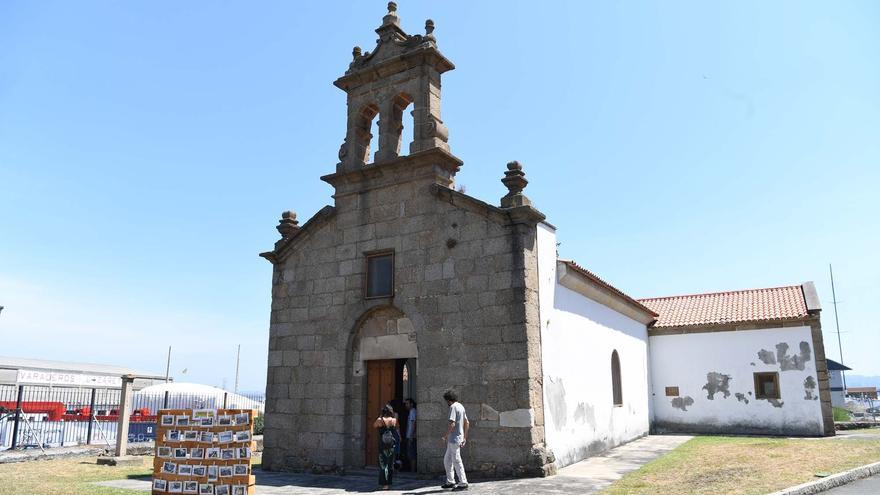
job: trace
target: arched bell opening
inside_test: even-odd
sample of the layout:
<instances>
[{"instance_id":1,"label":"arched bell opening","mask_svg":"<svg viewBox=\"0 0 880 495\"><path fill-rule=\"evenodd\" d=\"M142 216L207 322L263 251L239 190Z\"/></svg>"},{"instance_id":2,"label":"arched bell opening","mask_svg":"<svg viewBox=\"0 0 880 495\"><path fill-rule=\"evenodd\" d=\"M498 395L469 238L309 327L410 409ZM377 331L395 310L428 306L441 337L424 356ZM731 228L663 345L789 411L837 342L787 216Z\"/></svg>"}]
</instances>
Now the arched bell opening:
<instances>
[{"instance_id":1,"label":"arched bell opening","mask_svg":"<svg viewBox=\"0 0 880 495\"><path fill-rule=\"evenodd\" d=\"M404 140L406 140L406 147L407 151L415 139L414 128L414 123L413 99L408 93L401 93L393 99L392 105L393 117L396 128L396 138L394 141L394 148L395 156L401 156Z\"/></svg>"},{"instance_id":2,"label":"arched bell opening","mask_svg":"<svg viewBox=\"0 0 880 495\"><path fill-rule=\"evenodd\" d=\"M371 150L376 150L378 147L378 140L379 132L372 132L377 131L378 121L374 124L374 120L379 112L379 107L374 104L368 104L359 110L354 123L354 132L356 160L360 163L371 163Z\"/></svg>"},{"instance_id":3,"label":"arched bell opening","mask_svg":"<svg viewBox=\"0 0 880 495\"><path fill-rule=\"evenodd\" d=\"M413 104L413 98L408 93L402 92L384 102L381 112L379 125L380 135L379 149L376 155L376 162L394 159L401 155L402 142L408 132L410 144L414 138L413 113L406 110Z\"/></svg>"}]
</instances>

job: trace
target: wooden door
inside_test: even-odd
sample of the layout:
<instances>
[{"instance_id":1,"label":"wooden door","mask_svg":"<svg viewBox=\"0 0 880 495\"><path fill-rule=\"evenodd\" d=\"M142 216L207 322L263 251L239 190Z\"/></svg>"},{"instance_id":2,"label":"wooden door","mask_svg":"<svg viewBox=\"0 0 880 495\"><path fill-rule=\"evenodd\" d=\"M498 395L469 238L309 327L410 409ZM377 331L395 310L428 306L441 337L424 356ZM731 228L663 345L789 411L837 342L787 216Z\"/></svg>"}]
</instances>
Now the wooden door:
<instances>
[{"instance_id":1,"label":"wooden door","mask_svg":"<svg viewBox=\"0 0 880 495\"><path fill-rule=\"evenodd\" d=\"M378 466L378 431L372 426L380 413L383 406L395 398L395 376L396 364L395 360L376 360L374 361L366 361L367 367L367 405L365 413L365 466Z\"/></svg>"}]
</instances>

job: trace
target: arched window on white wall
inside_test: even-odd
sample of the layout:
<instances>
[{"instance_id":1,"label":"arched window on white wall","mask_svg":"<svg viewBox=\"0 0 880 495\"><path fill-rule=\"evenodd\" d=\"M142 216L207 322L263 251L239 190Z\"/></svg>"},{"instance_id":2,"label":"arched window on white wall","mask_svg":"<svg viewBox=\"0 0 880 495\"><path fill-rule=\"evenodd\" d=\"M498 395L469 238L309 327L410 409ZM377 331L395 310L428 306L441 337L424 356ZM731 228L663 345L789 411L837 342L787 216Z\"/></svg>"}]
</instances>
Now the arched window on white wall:
<instances>
[{"instance_id":1,"label":"arched window on white wall","mask_svg":"<svg viewBox=\"0 0 880 495\"><path fill-rule=\"evenodd\" d=\"M622 392L622 388L619 356L616 350L613 350L611 358L611 374L612 380L613 402L614 406L623 406Z\"/></svg>"}]
</instances>

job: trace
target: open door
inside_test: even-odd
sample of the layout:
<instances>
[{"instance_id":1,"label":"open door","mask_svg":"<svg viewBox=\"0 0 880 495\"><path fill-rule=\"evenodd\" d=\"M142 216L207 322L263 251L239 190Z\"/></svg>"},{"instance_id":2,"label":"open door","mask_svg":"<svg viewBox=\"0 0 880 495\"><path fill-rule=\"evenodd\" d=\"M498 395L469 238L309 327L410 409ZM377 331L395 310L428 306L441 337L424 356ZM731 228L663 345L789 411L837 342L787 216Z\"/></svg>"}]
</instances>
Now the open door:
<instances>
[{"instance_id":1,"label":"open door","mask_svg":"<svg viewBox=\"0 0 880 495\"><path fill-rule=\"evenodd\" d=\"M365 466L378 466L378 430L373 427L373 423L379 415L383 406L396 398L396 360L382 360L366 361L367 373L367 405L365 415L366 426L365 445Z\"/></svg>"}]
</instances>

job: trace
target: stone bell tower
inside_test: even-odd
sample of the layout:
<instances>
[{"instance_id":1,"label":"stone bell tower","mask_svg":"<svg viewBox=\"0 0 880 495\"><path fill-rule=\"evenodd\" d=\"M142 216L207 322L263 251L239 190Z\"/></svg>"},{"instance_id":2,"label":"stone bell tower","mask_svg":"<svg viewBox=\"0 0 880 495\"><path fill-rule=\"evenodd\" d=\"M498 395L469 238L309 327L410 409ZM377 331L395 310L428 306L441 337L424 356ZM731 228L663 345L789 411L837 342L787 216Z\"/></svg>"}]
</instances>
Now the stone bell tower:
<instances>
[{"instance_id":1,"label":"stone bell tower","mask_svg":"<svg viewBox=\"0 0 880 495\"><path fill-rule=\"evenodd\" d=\"M395 2L389 2L387 15L383 17L382 25L376 29L379 37L374 51L363 52L357 45L353 50L353 59L344 75L335 81L334 85L347 92L347 130L344 142L340 148L336 174L359 170L369 164L379 164L392 161L402 155L402 146L408 144L408 153L412 155L430 150L441 150L449 154L448 132L440 117L440 100L441 74L454 68L453 64L438 51L434 34L434 24L432 20L425 21L425 35L409 35L401 28ZM412 142L404 144L403 113L412 104L412 113L414 126ZM378 150L370 150L372 121L378 116ZM375 161L369 159L375 151Z\"/></svg>"},{"instance_id":2,"label":"stone bell tower","mask_svg":"<svg viewBox=\"0 0 880 495\"><path fill-rule=\"evenodd\" d=\"M442 450L434 446L449 425L445 405L439 401L445 389L455 386L472 416L472 441L464 455L471 471L487 476L542 475L552 471L552 460L544 447L540 333L538 313L537 226L544 218L522 193L527 183L519 163L511 162L503 180L509 191L498 208L454 189L454 178L463 162L449 152L448 134L440 113L441 75L454 67L437 49L432 20L425 21L425 34L409 35L402 29L393 1L377 30L379 41L370 53L355 47L348 70L333 83L347 93L347 128L335 171L320 178L334 187L333 206L325 206L301 225L293 212L284 212L277 228L282 237L265 256L273 265L266 408L264 469L330 472L377 465L379 433L371 426L384 403L411 397L418 403L418 472L432 473L443 467ZM413 127L404 129L406 111L411 111ZM377 118L379 136L370 134Z\"/></svg>"}]
</instances>

